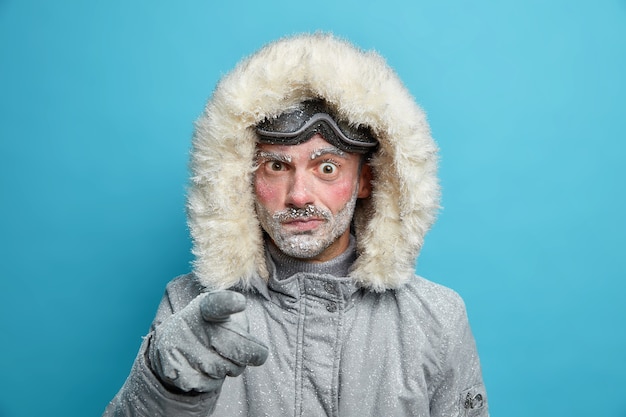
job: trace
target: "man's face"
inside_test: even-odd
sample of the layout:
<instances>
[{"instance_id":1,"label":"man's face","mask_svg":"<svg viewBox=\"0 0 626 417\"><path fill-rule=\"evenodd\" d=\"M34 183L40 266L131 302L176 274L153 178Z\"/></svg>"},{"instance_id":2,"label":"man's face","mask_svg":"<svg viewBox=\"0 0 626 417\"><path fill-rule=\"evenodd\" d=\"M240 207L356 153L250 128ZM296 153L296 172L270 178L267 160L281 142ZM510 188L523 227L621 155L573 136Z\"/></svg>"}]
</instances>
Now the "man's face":
<instances>
[{"instance_id":1,"label":"man's face","mask_svg":"<svg viewBox=\"0 0 626 417\"><path fill-rule=\"evenodd\" d=\"M290 256L316 262L324 262L341 254L349 246L349 227L353 216L356 199L370 196L370 167L364 164L360 170L360 155L344 152L325 141L321 135L317 134L304 143L289 146L283 145L259 144L257 148L257 168L254 179L257 212L261 225L280 250Z\"/></svg>"}]
</instances>

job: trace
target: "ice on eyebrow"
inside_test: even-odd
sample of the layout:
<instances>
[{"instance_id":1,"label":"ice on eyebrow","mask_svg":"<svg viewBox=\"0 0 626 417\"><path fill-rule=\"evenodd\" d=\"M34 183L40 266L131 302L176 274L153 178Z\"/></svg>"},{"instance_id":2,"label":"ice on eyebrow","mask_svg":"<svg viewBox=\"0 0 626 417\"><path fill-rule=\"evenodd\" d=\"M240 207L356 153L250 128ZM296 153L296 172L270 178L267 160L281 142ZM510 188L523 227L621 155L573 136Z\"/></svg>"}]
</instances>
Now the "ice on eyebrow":
<instances>
[{"instance_id":1,"label":"ice on eyebrow","mask_svg":"<svg viewBox=\"0 0 626 417\"><path fill-rule=\"evenodd\" d=\"M293 162L292 161L292 157L289 155L285 154L281 154L265 151L259 150L256 154L256 158L259 159L274 160L289 163Z\"/></svg>"},{"instance_id":2,"label":"ice on eyebrow","mask_svg":"<svg viewBox=\"0 0 626 417\"><path fill-rule=\"evenodd\" d=\"M310 156L310 159L313 160L325 154L332 154L337 155L341 157L345 157L345 152L335 147L328 147L326 148L318 149L313 152Z\"/></svg>"}]
</instances>

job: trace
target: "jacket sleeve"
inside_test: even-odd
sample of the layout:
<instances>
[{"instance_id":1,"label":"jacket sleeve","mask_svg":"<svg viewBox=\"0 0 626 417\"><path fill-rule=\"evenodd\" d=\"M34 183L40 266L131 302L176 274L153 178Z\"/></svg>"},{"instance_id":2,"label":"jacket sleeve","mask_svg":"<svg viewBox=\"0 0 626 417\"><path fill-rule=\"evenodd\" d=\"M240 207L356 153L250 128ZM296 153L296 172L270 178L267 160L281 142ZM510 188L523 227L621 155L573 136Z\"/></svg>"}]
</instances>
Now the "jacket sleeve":
<instances>
[{"instance_id":1,"label":"jacket sleeve","mask_svg":"<svg viewBox=\"0 0 626 417\"><path fill-rule=\"evenodd\" d=\"M149 334L145 337L133 364L131 371L123 386L106 408L103 417L112 417L167 416L171 415L182 416L208 416L213 412L220 392L202 393L194 394L173 392L163 385L151 370L147 360L147 351L152 338L154 329L166 318L183 307L199 294L198 288L185 276L170 283L160 304Z\"/></svg>"},{"instance_id":2,"label":"jacket sleeve","mask_svg":"<svg viewBox=\"0 0 626 417\"><path fill-rule=\"evenodd\" d=\"M431 417L455 416L462 417L489 417L487 398L480 363L473 335L471 331L463 301L457 295L459 303L455 309L456 314L449 318L450 327L443 339L442 350L442 364L441 371L433 383L433 389L431 396Z\"/></svg>"},{"instance_id":3,"label":"jacket sleeve","mask_svg":"<svg viewBox=\"0 0 626 417\"><path fill-rule=\"evenodd\" d=\"M145 356L151 333L144 340L128 377L124 385L107 407L102 417L147 417L176 415L177 416L208 416L212 413L220 393L203 393L194 395L183 393L175 393L170 391L161 383L148 366Z\"/></svg>"}]
</instances>

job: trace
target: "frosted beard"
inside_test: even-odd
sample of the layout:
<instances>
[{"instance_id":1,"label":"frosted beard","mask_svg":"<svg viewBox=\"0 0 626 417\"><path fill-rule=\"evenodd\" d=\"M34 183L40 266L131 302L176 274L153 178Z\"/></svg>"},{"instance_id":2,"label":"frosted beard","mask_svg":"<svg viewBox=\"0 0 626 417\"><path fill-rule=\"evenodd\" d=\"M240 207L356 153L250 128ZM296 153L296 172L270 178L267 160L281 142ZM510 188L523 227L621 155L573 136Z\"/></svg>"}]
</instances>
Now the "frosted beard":
<instances>
[{"instance_id":1,"label":"frosted beard","mask_svg":"<svg viewBox=\"0 0 626 417\"><path fill-rule=\"evenodd\" d=\"M335 215L329 210L309 205L303 208L291 208L273 213L269 212L264 206L256 202L256 211L262 227L268 234L279 249L288 256L301 259L308 259L316 257L333 244L347 230L351 223L357 199L358 185L351 198L341 210ZM288 231L283 228L283 222L294 220L306 220L307 218L324 219L323 223L315 230L307 231Z\"/></svg>"}]
</instances>

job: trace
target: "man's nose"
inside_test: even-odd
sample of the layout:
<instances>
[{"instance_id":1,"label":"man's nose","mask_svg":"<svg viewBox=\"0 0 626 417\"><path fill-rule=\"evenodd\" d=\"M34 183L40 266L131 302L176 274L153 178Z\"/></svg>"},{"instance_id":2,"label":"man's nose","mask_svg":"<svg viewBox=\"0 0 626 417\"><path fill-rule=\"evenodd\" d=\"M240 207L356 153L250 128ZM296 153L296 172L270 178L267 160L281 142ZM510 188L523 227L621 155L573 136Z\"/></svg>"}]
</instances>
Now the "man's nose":
<instances>
[{"instance_id":1,"label":"man's nose","mask_svg":"<svg viewBox=\"0 0 626 417\"><path fill-rule=\"evenodd\" d=\"M305 172L295 172L290 182L286 203L289 206L301 208L314 203L313 192L313 185L311 179L307 177Z\"/></svg>"}]
</instances>

